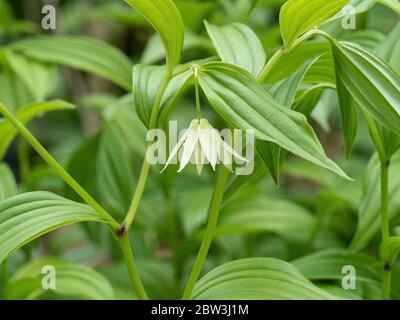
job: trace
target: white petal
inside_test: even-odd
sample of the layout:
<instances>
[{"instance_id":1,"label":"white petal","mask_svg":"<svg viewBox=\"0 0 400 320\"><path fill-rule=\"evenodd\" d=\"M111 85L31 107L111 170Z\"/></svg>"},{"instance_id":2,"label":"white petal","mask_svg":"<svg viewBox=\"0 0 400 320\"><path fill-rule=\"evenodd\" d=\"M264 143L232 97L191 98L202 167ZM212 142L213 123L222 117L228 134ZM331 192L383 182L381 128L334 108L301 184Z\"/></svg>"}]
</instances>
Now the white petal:
<instances>
[{"instance_id":1,"label":"white petal","mask_svg":"<svg viewBox=\"0 0 400 320\"><path fill-rule=\"evenodd\" d=\"M189 127L179 140L177 144L176 144L171 152L169 157L164 167L161 172L162 173L171 162L175 156L176 155L190 133L192 131L195 124L193 121L192 121Z\"/></svg>"},{"instance_id":2,"label":"white petal","mask_svg":"<svg viewBox=\"0 0 400 320\"><path fill-rule=\"evenodd\" d=\"M212 129L199 129L199 138L201 145L201 147L205 155L205 156L210 163L213 169L215 170L216 165L218 161L218 140L215 140L216 136L219 136L215 129L211 128Z\"/></svg>"},{"instance_id":3,"label":"white petal","mask_svg":"<svg viewBox=\"0 0 400 320\"><path fill-rule=\"evenodd\" d=\"M193 163L197 164L196 165L197 173L200 175L202 171L204 164L204 154L202 151L200 143L197 143L197 146L195 151L193 154Z\"/></svg>"},{"instance_id":4,"label":"white petal","mask_svg":"<svg viewBox=\"0 0 400 320\"><path fill-rule=\"evenodd\" d=\"M245 162L251 162L248 159L244 158L235 151L229 144L222 140L223 146L223 147L226 151L227 152L235 157L235 158Z\"/></svg>"},{"instance_id":5,"label":"white petal","mask_svg":"<svg viewBox=\"0 0 400 320\"><path fill-rule=\"evenodd\" d=\"M196 130L192 129L191 129L189 134L184 144L183 148L183 153L182 157L180 161L180 167L178 171L180 173L189 162L196 147L198 143L198 135Z\"/></svg>"}]
</instances>

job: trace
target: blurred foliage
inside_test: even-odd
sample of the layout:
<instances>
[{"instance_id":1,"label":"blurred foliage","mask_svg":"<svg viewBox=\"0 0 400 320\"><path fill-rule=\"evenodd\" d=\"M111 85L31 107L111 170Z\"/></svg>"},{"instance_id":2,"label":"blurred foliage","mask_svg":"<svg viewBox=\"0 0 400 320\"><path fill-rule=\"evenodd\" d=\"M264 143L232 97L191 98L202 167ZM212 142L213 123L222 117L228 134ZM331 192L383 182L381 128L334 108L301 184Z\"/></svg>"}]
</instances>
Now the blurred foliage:
<instances>
[{"instance_id":1,"label":"blurred foliage","mask_svg":"<svg viewBox=\"0 0 400 320\"><path fill-rule=\"evenodd\" d=\"M165 55L160 39L142 18L120 0L53 1L57 9L57 30L41 30L41 0L0 0L0 100L17 113L23 113L30 103L58 98L72 102L78 108L42 114L50 108L29 114L29 126L38 138L67 169L119 222L128 208L145 150L145 127L136 115L130 93L132 66L139 63L159 65L164 63ZM276 187L266 170L244 181L232 179L222 210L216 237L207 260L205 272L231 260L252 257L270 257L291 261L307 278L328 291L340 295L347 294L340 288L341 268L344 264L360 265L359 276L363 280L355 295L359 298L374 299L380 296L378 251L379 239L378 167L366 125L362 120L351 157L346 159L337 98L330 88L322 88L309 94L306 85L294 100L302 94L308 95L306 99L298 103L298 110L308 109L311 122L330 157L336 160L356 182L346 181L312 164L287 155L282 165L280 188ZM36 240L16 251L0 268L5 286L0 286L4 298L39 298L75 297L82 298L135 298L119 250L103 226L91 222L62 228ZM179 298L195 258L204 229L215 176L209 168L199 177L193 167L178 176L172 167L160 176L155 166L131 235L144 285L152 299ZM217 54L203 24L204 20L219 26L241 21L257 33L268 57L282 45L278 22L281 0L180 0L176 0L186 27L183 63ZM4 199L16 193L41 190L51 191L76 201L80 199L38 157L18 136L0 164L0 198ZM383 5L377 4L372 9L357 16L357 30L344 32L337 20L325 28L339 38L354 41L371 50L378 50L385 38L399 23L399 16ZM85 292L74 291L67 285L50 297L37 291L37 279L27 272L47 262L47 258L60 266L68 284L68 275L83 267L87 287ZM393 161L390 191L392 229L398 231L400 211L399 155ZM183 125L195 116L194 94L191 90L182 94L169 116ZM68 37L76 35L90 37L109 44L109 48L92 43L87 55L83 49L81 60L73 62L68 54ZM299 68L293 52L293 63L282 61L268 80L270 84L286 78ZM65 55L64 63L54 64L47 42L59 41L57 59ZM305 44L296 54L314 59L314 52ZM218 123L222 120L208 108L207 117ZM4 132L5 120L0 118L0 135ZM2 189L1 181L18 187ZM394 292L400 297L400 286L394 285ZM398 66L398 56L392 60Z\"/></svg>"}]
</instances>

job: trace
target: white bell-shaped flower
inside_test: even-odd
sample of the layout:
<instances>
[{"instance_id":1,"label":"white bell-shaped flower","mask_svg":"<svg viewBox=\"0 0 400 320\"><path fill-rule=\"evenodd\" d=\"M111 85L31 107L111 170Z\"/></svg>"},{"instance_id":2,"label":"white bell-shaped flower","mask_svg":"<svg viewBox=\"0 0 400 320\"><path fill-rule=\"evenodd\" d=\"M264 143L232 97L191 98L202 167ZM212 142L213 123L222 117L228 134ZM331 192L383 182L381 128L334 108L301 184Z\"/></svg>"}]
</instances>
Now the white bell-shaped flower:
<instances>
[{"instance_id":1,"label":"white bell-shaped flower","mask_svg":"<svg viewBox=\"0 0 400 320\"><path fill-rule=\"evenodd\" d=\"M182 156L180 160L180 166L178 172L181 172L189 162L196 164L198 173L200 174L205 163L210 163L214 171L217 164L220 163L224 164L231 171L232 158L247 162L248 160L240 156L229 144L224 141L218 131L210 125L206 119L193 119L190 124L189 127L179 140L171 152L171 153L163 170L169 165L182 148Z\"/></svg>"}]
</instances>

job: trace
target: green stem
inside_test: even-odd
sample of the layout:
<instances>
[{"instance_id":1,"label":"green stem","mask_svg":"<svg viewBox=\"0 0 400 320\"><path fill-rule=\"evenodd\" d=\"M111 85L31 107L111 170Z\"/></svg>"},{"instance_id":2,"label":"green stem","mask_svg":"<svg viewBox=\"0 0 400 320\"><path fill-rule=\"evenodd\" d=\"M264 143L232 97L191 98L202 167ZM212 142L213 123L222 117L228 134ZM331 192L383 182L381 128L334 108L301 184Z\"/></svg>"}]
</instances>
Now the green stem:
<instances>
[{"instance_id":1,"label":"green stem","mask_svg":"<svg viewBox=\"0 0 400 320\"><path fill-rule=\"evenodd\" d=\"M32 147L53 170L89 205L103 218L110 222L114 227L117 226L117 223L112 216L105 211L87 191L82 188L79 184L57 161L40 143L26 127L7 109L4 105L0 103L0 113L4 115L8 120L26 140Z\"/></svg>"},{"instance_id":2,"label":"green stem","mask_svg":"<svg viewBox=\"0 0 400 320\"><path fill-rule=\"evenodd\" d=\"M150 123L150 129L154 129L156 127L157 123L159 110L161 105L162 99L167 88L170 82L174 75L173 75L172 71L168 71L165 79L159 90L154 103L151 114Z\"/></svg>"},{"instance_id":3,"label":"green stem","mask_svg":"<svg viewBox=\"0 0 400 320\"><path fill-rule=\"evenodd\" d=\"M265 81L270 73L278 62L286 55L299 45L314 35L319 33L319 29L314 29L307 32L300 37L295 41L288 47L285 47L278 49L265 65L258 76L256 80L260 83L266 82Z\"/></svg>"},{"instance_id":4,"label":"green stem","mask_svg":"<svg viewBox=\"0 0 400 320\"><path fill-rule=\"evenodd\" d=\"M207 228L193 268L186 286L182 299L186 300L190 298L195 285L200 275L210 247L218 221L220 207L222 202L226 183L229 177L229 172L226 168L222 168L216 184L213 197L210 208ZM280 48L269 60L265 65L256 79L259 83L263 83L278 62L290 51L316 33L316 30L311 30L297 40L288 48ZM196 100L197 98L197 90L196 92Z\"/></svg>"},{"instance_id":5,"label":"green stem","mask_svg":"<svg viewBox=\"0 0 400 320\"><path fill-rule=\"evenodd\" d=\"M389 220L388 211L388 194L389 178L388 173L390 162L390 157L387 156L383 142L380 135L377 127L373 119L366 112L361 109L364 118L368 126L370 134L380 159L381 175L381 222L382 242L389 238L390 234ZM382 298L386 300L390 298L391 278L391 266L386 262L382 260L383 267L382 290Z\"/></svg>"},{"instance_id":6,"label":"green stem","mask_svg":"<svg viewBox=\"0 0 400 320\"><path fill-rule=\"evenodd\" d=\"M129 210L125 219L123 226L128 231L133 222L135 218L139 208L140 204L144 191L147 181L150 170L150 164L144 159L139 177L139 178Z\"/></svg>"},{"instance_id":7,"label":"green stem","mask_svg":"<svg viewBox=\"0 0 400 320\"><path fill-rule=\"evenodd\" d=\"M388 206L388 191L389 179L388 172L390 161L384 160L384 158L381 162L381 218L382 238L382 242L387 240L390 235L389 223ZM387 262L383 260L383 269L382 292L382 299L386 300L390 299L391 283L391 265Z\"/></svg>"},{"instance_id":8,"label":"green stem","mask_svg":"<svg viewBox=\"0 0 400 320\"><path fill-rule=\"evenodd\" d=\"M369 115L367 112L360 108L362 114L366 122L369 129L370 134L381 161L386 161L388 157L387 157L384 145L380 135L377 127L374 121Z\"/></svg>"},{"instance_id":9,"label":"green stem","mask_svg":"<svg viewBox=\"0 0 400 320\"><path fill-rule=\"evenodd\" d=\"M381 163L381 214L382 236L382 240L384 241L388 239L390 235L389 232L389 228L388 205L388 184L389 180L388 173L389 165L389 161L385 160L382 160Z\"/></svg>"},{"instance_id":10,"label":"green stem","mask_svg":"<svg viewBox=\"0 0 400 320\"><path fill-rule=\"evenodd\" d=\"M200 102L200 94L198 78L198 66L194 66L193 68L194 72L195 88L195 95L196 103L197 117L199 121L202 117L202 114Z\"/></svg>"},{"instance_id":11,"label":"green stem","mask_svg":"<svg viewBox=\"0 0 400 320\"><path fill-rule=\"evenodd\" d=\"M121 228L127 231L129 230L135 218L138 211L150 171L150 164L144 158L136 189L127 214ZM157 123L159 110L161 105L162 99L167 88L173 76L172 72L168 71L165 79L156 97L152 110L150 121L150 129L156 128ZM153 142L149 142L147 150L149 150Z\"/></svg>"},{"instance_id":12,"label":"green stem","mask_svg":"<svg viewBox=\"0 0 400 320\"><path fill-rule=\"evenodd\" d=\"M186 286L182 299L185 300L190 299L192 292L197 281L200 275L213 239L215 231L218 221L220 208L223 198L226 183L229 177L230 172L224 167L221 167L221 171L217 180L216 185L210 207L207 227L193 268Z\"/></svg>"},{"instance_id":13,"label":"green stem","mask_svg":"<svg viewBox=\"0 0 400 320\"><path fill-rule=\"evenodd\" d=\"M275 65L286 55L288 51L283 48L280 48L279 50L275 52L275 53L269 60L265 65L258 76L257 79L259 83L263 83L265 81Z\"/></svg>"},{"instance_id":14,"label":"green stem","mask_svg":"<svg viewBox=\"0 0 400 320\"><path fill-rule=\"evenodd\" d=\"M125 235L119 238L119 243L128 269L129 275L132 281L135 290L140 300L147 300L148 298L142 283L139 276L137 268L132 249L130 243L128 233L125 234Z\"/></svg>"}]
</instances>

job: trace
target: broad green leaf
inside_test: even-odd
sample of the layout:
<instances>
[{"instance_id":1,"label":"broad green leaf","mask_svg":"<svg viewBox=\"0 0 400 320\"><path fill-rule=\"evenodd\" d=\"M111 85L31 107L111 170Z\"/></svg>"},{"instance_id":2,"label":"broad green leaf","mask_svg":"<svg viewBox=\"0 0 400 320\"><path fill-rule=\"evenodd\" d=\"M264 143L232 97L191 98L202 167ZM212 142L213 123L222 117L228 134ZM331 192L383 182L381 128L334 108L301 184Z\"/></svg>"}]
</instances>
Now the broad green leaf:
<instances>
[{"instance_id":1,"label":"broad green leaf","mask_svg":"<svg viewBox=\"0 0 400 320\"><path fill-rule=\"evenodd\" d=\"M0 72L0 102L7 106L11 111L15 111L19 109L23 106L32 102L33 98L29 90L19 78L15 74L10 68L3 68Z\"/></svg>"},{"instance_id":2,"label":"broad green leaf","mask_svg":"<svg viewBox=\"0 0 400 320\"><path fill-rule=\"evenodd\" d=\"M53 100L55 101L33 103L26 106L22 108L16 113L16 117L24 124L28 123L32 118L41 114L49 111L62 110L66 110L73 109L74 106L66 102L59 100ZM16 136L18 132L8 121L3 118L0 118L0 159L3 158L10 144Z\"/></svg>"},{"instance_id":3,"label":"broad green leaf","mask_svg":"<svg viewBox=\"0 0 400 320\"><path fill-rule=\"evenodd\" d=\"M271 177L276 185L279 186L280 176L281 147L273 142L261 140L257 140L255 144L255 149L257 153L267 169Z\"/></svg>"},{"instance_id":4,"label":"broad green leaf","mask_svg":"<svg viewBox=\"0 0 400 320\"><path fill-rule=\"evenodd\" d=\"M98 198L98 191L96 187L96 179L92 179L97 176L97 164L96 160L99 146L100 135L98 134L85 140L76 148L68 162L66 168L69 174L87 191L94 197ZM64 184L64 190L63 195L67 198L75 201L80 202L81 198L77 195L75 191L66 184Z\"/></svg>"},{"instance_id":5,"label":"broad green leaf","mask_svg":"<svg viewBox=\"0 0 400 320\"><path fill-rule=\"evenodd\" d=\"M400 252L400 237L389 237L389 238L383 241L380 247L380 254L384 262L389 264L389 266L391 266L395 263Z\"/></svg>"},{"instance_id":6,"label":"broad green leaf","mask_svg":"<svg viewBox=\"0 0 400 320\"><path fill-rule=\"evenodd\" d=\"M392 10L400 14L400 5L398 1L396 0L376 0L380 3L386 6Z\"/></svg>"},{"instance_id":7,"label":"broad green leaf","mask_svg":"<svg viewBox=\"0 0 400 320\"><path fill-rule=\"evenodd\" d=\"M120 128L114 121L109 121L105 126L100 133L83 142L76 150L69 162L68 166L68 170L73 177L87 190L93 195L96 195L103 206L112 214L119 217L126 213L130 203L133 192L133 188L134 174L132 168L132 154L127 146L127 140ZM80 201L80 199L69 186L65 186L65 193L67 197L76 201Z\"/></svg>"},{"instance_id":8,"label":"broad green leaf","mask_svg":"<svg viewBox=\"0 0 400 320\"><path fill-rule=\"evenodd\" d=\"M291 109L297 92L307 72L316 60L315 60L304 63L292 76L271 85L265 85L266 88L271 95L282 105ZM256 149L267 168L271 176L276 184L279 185L279 172L281 151L279 146L271 142L263 141L259 141L256 145Z\"/></svg>"},{"instance_id":9,"label":"broad green leaf","mask_svg":"<svg viewBox=\"0 0 400 320\"><path fill-rule=\"evenodd\" d=\"M284 237L293 237L300 240L306 240L312 232L315 226L315 219L308 211L295 204L287 201L274 199L267 199L263 197L248 197L246 193L246 197L240 197L230 202L221 209L220 218L216 232L216 235L220 235L236 233L258 233L270 232L278 234Z\"/></svg>"},{"instance_id":10,"label":"broad green leaf","mask_svg":"<svg viewBox=\"0 0 400 320\"><path fill-rule=\"evenodd\" d=\"M336 75L336 86L340 109L345 142L346 148L346 155L348 159L350 156L358 130L358 126L359 122L357 113L356 106L351 95L342 81L340 75Z\"/></svg>"},{"instance_id":11,"label":"broad green leaf","mask_svg":"<svg viewBox=\"0 0 400 320\"><path fill-rule=\"evenodd\" d=\"M400 76L388 64L360 46L351 43L343 42L337 42L332 40L332 48L334 56L337 77L358 105L367 112L380 124L397 134L400 135Z\"/></svg>"},{"instance_id":12,"label":"broad green leaf","mask_svg":"<svg viewBox=\"0 0 400 320\"><path fill-rule=\"evenodd\" d=\"M307 123L306 118L301 114L284 107L271 97L259 83L247 72L235 66L217 62L203 65L199 71L199 82L213 108L233 127L243 129L254 129L256 139L273 142L293 153L305 159L330 170L345 178L349 177L331 160L327 157L311 126Z\"/></svg>"},{"instance_id":13,"label":"broad green leaf","mask_svg":"<svg viewBox=\"0 0 400 320\"><path fill-rule=\"evenodd\" d=\"M0 161L0 201L2 201L8 198L17 194L17 185L13 174L9 167L6 163L1 163Z\"/></svg>"},{"instance_id":14,"label":"broad green leaf","mask_svg":"<svg viewBox=\"0 0 400 320\"><path fill-rule=\"evenodd\" d=\"M14 300L48 299L52 297L59 298L65 297L72 298L96 300L110 300L114 299L114 293L113 288L107 279L98 272L89 267L81 265L65 262L55 258L41 258L33 261L25 265L11 278L7 288L7 298ZM56 289L52 290L45 290L42 285L43 273L49 266L53 267L56 275Z\"/></svg>"},{"instance_id":15,"label":"broad green leaf","mask_svg":"<svg viewBox=\"0 0 400 320\"><path fill-rule=\"evenodd\" d=\"M146 152L147 146L145 137L146 137L147 130L146 128L138 117L136 112L132 106L134 105L132 96L130 94L129 97L124 97L116 101L115 104L111 104L111 106L115 105L115 111L111 119L120 130L124 138L125 142L130 148L135 155L139 155L143 157Z\"/></svg>"},{"instance_id":16,"label":"broad green leaf","mask_svg":"<svg viewBox=\"0 0 400 320\"><path fill-rule=\"evenodd\" d=\"M151 66L139 64L133 67L133 92L134 104L139 117L147 127L150 125L150 121L151 113L155 99L163 81L166 69L162 66ZM193 73L189 67L188 70L174 77L169 84L163 97L160 108L159 123L162 123L169 111L174 104L176 100L183 91L186 85L191 78Z\"/></svg>"},{"instance_id":17,"label":"broad green leaf","mask_svg":"<svg viewBox=\"0 0 400 320\"><path fill-rule=\"evenodd\" d=\"M146 46L141 57L140 62L147 65L154 64L161 61L165 58L165 52L161 37L157 33L151 37ZM209 39L203 36L197 34L186 29L185 33L185 37L183 47L183 51L194 50L202 50L212 51L212 45Z\"/></svg>"},{"instance_id":18,"label":"broad green leaf","mask_svg":"<svg viewBox=\"0 0 400 320\"><path fill-rule=\"evenodd\" d=\"M362 300L362 298L360 294L355 290L350 290L344 289L340 286L328 285L319 285L319 289L320 288L329 293L333 295L334 295L340 299L347 300Z\"/></svg>"},{"instance_id":19,"label":"broad green leaf","mask_svg":"<svg viewBox=\"0 0 400 320\"><path fill-rule=\"evenodd\" d=\"M319 87L321 91L319 98L315 103L310 105L308 110L311 111L310 115L312 119L316 121L323 130L328 133L330 132L330 125L329 121L333 112L338 106L338 102L337 95L335 90L335 86L330 86L326 84L327 85L323 84L319 85L315 85L314 90L318 91ZM302 101L300 97L300 103L306 103L309 102L304 100ZM312 86L309 90L313 90ZM307 117L307 113L303 113L306 115Z\"/></svg>"},{"instance_id":20,"label":"broad green leaf","mask_svg":"<svg viewBox=\"0 0 400 320\"><path fill-rule=\"evenodd\" d=\"M233 176L229 182L225 190L224 195L224 200L227 201L246 186L254 183L264 178L267 173L267 169L260 157L256 155L254 161L254 169L253 174L244 176L238 175Z\"/></svg>"},{"instance_id":21,"label":"broad green leaf","mask_svg":"<svg viewBox=\"0 0 400 320\"><path fill-rule=\"evenodd\" d=\"M99 141L99 147L96 162L97 173L96 176L98 190L102 200L106 205L106 209L115 214L120 216L125 214L128 210L133 192L133 187L134 175L132 165L132 158L128 148L126 148L126 143L121 131L117 126L110 124L104 128Z\"/></svg>"},{"instance_id":22,"label":"broad green leaf","mask_svg":"<svg viewBox=\"0 0 400 320\"><path fill-rule=\"evenodd\" d=\"M297 92L301 84L304 79L306 74L309 70L312 65L317 62L317 59L314 59L303 64L297 71L287 78L271 85L265 85L266 89L271 95L274 98L282 105L286 107L291 108L293 104Z\"/></svg>"},{"instance_id":23,"label":"broad green leaf","mask_svg":"<svg viewBox=\"0 0 400 320\"><path fill-rule=\"evenodd\" d=\"M323 22L336 14L347 4L348 0L288 0L282 7L280 13L280 27L281 33L285 47L290 47L297 38L308 31L316 27Z\"/></svg>"},{"instance_id":24,"label":"broad green leaf","mask_svg":"<svg viewBox=\"0 0 400 320\"><path fill-rule=\"evenodd\" d=\"M373 237L379 233L381 221L380 214L380 162L376 154L371 160L365 171L364 190L361 200L358 206L358 222L356 232L352 240L349 250L354 251L359 251L366 247ZM400 168L400 154L398 151L393 157L389 169L389 214L391 219L394 219L399 216L400 202L400 177L397 173Z\"/></svg>"},{"instance_id":25,"label":"broad green leaf","mask_svg":"<svg viewBox=\"0 0 400 320\"><path fill-rule=\"evenodd\" d=\"M192 299L199 300L228 300L232 299L249 300L330 300L335 299L335 297L317 287L310 282L291 264L280 260L269 258L250 258L235 261L224 264L216 268L201 278L196 285L192 295Z\"/></svg>"},{"instance_id":26,"label":"broad green leaf","mask_svg":"<svg viewBox=\"0 0 400 320\"><path fill-rule=\"evenodd\" d=\"M132 106L134 106L132 94L128 94L121 97L117 97L109 94L95 94L91 95L87 95L83 100L84 105L88 107L100 109L104 120L104 122L114 122L116 126L120 128L122 133L132 152L136 155L144 156L147 148L146 137L147 130L146 128L138 117L136 112Z\"/></svg>"},{"instance_id":27,"label":"broad green leaf","mask_svg":"<svg viewBox=\"0 0 400 320\"><path fill-rule=\"evenodd\" d=\"M202 28L203 22L210 13L214 9L219 6L218 1L210 0L205 1L189 0L174 0L174 1L180 12L185 26L191 30L196 31ZM185 37L186 39L186 32Z\"/></svg>"},{"instance_id":28,"label":"broad green leaf","mask_svg":"<svg viewBox=\"0 0 400 320\"><path fill-rule=\"evenodd\" d=\"M165 299L179 299L179 284L174 275L174 270L172 264L166 261L138 259L137 263L141 279L150 299L162 300ZM118 262L100 268L99 270L105 277L111 281L116 292L116 299L138 299L134 291L133 291L128 271L124 262ZM118 293L122 294L122 297L118 296Z\"/></svg>"},{"instance_id":29,"label":"broad green leaf","mask_svg":"<svg viewBox=\"0 0 400 320\"><path fill-rule=\"evenodd\" d=\"M141 0L123 0L133 7L138 12L145 17L161 37L165 48L167 60L167 65L168 69L172 69L179 64L184 40L184 25L179 11L172 0L149 0L145 1Z\"/></svg>"},{"instance_id":30,"label":"broad green leaf","mask_svg":"<svg viewBox=\"0 0 400 320\"><path fill-rule=\"evenodd\" d=\"M42 101L46 99L48 95L52 92L57 84L57 75L51 67L28 57L9 50L5 51L6 60L10 67L18 77L25 85L29 90L34 101Z\"/></svg>"},{"instance_id":31,"label":"broad green leaf","mask_svg":"<svg viewBox=\"0 0 400 320\"><path fill-rule=\"evenodd\" d=\"M376 49L376 54L381 58L388 62L399 74L400 70L400 63L399 65L400 57L400 22L395 29L384 39ZM390 157L400 148L400 136L393 132L378 124L377 123L377 127L384 145L387 156Z\"/></svg>"},{"instance_id":32,"label":"broad green leaf","mask_svg":"<svg viewBox=\"0 0 400 320\"><path fill-rule=\"evenodd\" d=\"M297 46L287 54L279 61L274 65L266 80L267 83L274 83L282 80L289 77L302 65L309 60L315 59L322 56L325 58L330 58L332 61L332 56L329 43L320 41L310 41L301 44Z\"/></svg>"},{"instance_id":33,"label":"broad green leaf","mask_svg":"<svg viewBox=\"0 0 400 320\"><path fill-rule=\"evenodd\" d=\"M209 36L210 37L217 52L223 62L229 63L240 67L248 71L256 77L257 77L263 68L266 62L266 55L261 42L255 33L250 28L243 24L236 23L220 27L211 24L205 21L205 25Z\"/></svg>"},{"instance_id":34,"label":"broad green leaf","mask_svg":"<svg viewBox=\"0 0 400 320\"><path fill-rule=\"evenodd\" d=\"M379 45L376 49L376 54L383 59L389 63L396 71L400 73L400 23L399 22L395 28L392 31Z\"/></svg>"},{"instance_id":35,"label":"broad green leaf","mask_svg":"<svg viewBox=\"0 0 400 320\"><path fill-rule=\"evenodd\" d=\"M348 41L349 42L353 42L367 49L371 50L375 50L375 48L387 37L382 32L375 30L368 29L364 30L360 30L355 32L347 33L347 32L342 35L341 34L340 40Z\"/></svg>"},{"instance_id":36,"label":"broad green leaf","mask_svg":"<svg viewBox=\"0 0 400 320\"><path fill-rule=\"evenodd\" d=\"M331 18L327 20L323 23L324 25L338 19L340 19L354 13L355 14L359 14L367 11L373 7L376 4L377 0L350 0L348 3L349 7L345 6L343 9ZM352 10L353 11L349 11L350 7Z\"/></svg>"},{"instance_id":37,"label":"broad green leaf","mask_svg":"<svg viewBox=\"0 0 400 320\"><path fill-rule=\"evenodd\" d=\"M85 205L71 201L51 193L47 192L31 192L12 197L0 202L0 264L6 258L19 248L42 235L61 227L67 225L78 222L89 221L109 223L97 215L94 210Z\"/></svg>"},{"instance_id":38,"label":"broad green leaf","mask_svg":"<svg viewBox=\"0 0 400 320\"><path fill-rule=\"evenodd\" d=\"M131 71L132 65L128 58L120 51L107 43L89 37L75 36L40 36L37 37L18 41L10 45L9 48L29 57L44 62L59 64L89 72L109 80L120 86L129 92L131 88Z\"/></svg>"},{"instance_id":39,"label":"broad green leaf","mask_svg":"<svg viewBox=\"0 0 400 320\"><path fill-rule=\"evenodd\" d=\"M381 269L379 261L368 255L363 253L357 253L349 254L346 249L338 248L328 248L297 259L291 262L305 277L312 281L323 280L337 280L341 281L343 278L342 268L347 265L351 265L356 269L357 275L357 282L364 282L376 286L380 286Z\"/></svg>"}]
</instances>

